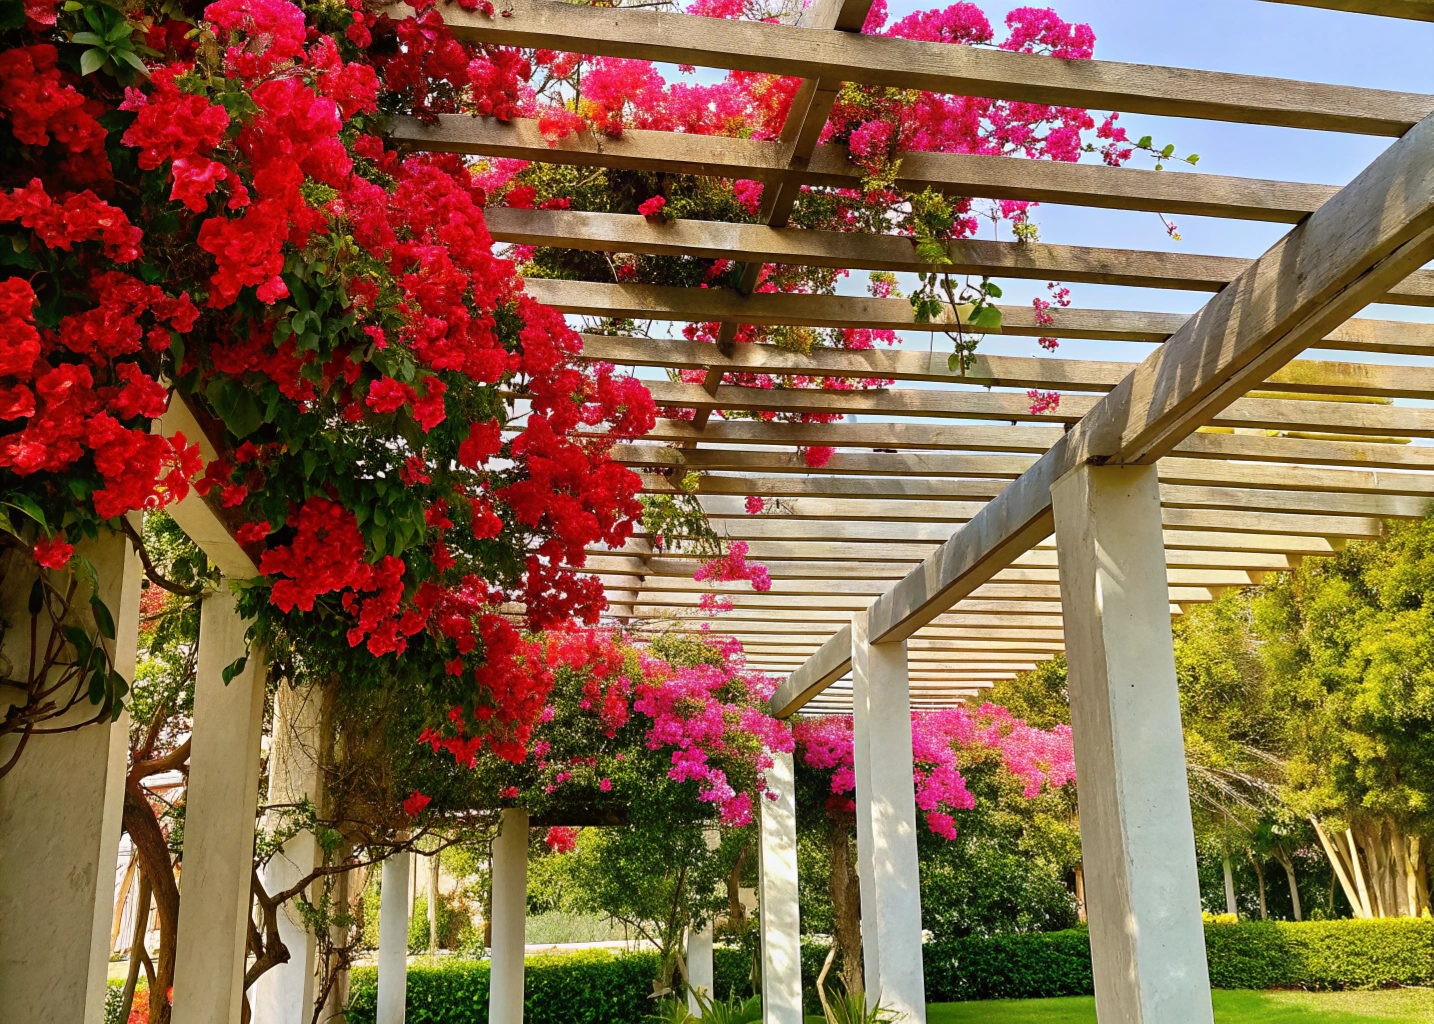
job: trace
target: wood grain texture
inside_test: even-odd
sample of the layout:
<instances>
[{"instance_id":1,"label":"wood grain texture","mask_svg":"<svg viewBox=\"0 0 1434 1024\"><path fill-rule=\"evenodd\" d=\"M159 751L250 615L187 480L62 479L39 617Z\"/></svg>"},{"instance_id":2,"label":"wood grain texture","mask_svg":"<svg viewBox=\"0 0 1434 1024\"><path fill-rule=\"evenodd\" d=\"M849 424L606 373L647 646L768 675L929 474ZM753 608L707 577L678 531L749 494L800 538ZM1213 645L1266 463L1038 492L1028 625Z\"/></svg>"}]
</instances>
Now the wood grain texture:
<instances>
[{"instance_id":1,"label":"wood grain texture","mask_svg":"<svg viewBox=\"0 0 1434 1024\"><path fill-rule=\"evenodd\" d=\"M945 318L926 324L913 323L909 301L897 298L883 299L855 296L760 294L743 297L728 289L692 289L529 278L525 289L535 298L564 312L591 316L678 321L929 331L947 329L955 320L948 307ZM1050 309L1051 325L1038 322L1030 306L1002 306L1002 335L1120 341L1164 342L1188 320L1185 314L1091 309ZM1434 354L1434 324L1352 318L1322 339L1321 348L1407 354Z\"/></svg>"},{"instance_id":2,"label":"wood grain texture","mask_svg":"<svg viewBox=\"0 0 1434 1024\"><path fill-rule=\"evenodd\" d=\"M601 252L616 252L853 269L913 272L932 269L905 236L782 228L728 222L684 220L653 222L642 216L557 210L490 208L484 215L494 240L524 245L551 246ZM1092 247L963 239L946 244L950 263L942 266L953 273L1196 291L1218 291L1249 269L1252 261L1243 258ZM1434 271L1420 271L1414 263L1399 278L1390 278L1380 300L1398 304L1434 305Z\"/></svg>"},{"instance_id":3,"label":"wood grain texture","mask_svg":"<svg viewBox=\"0 0 1434 1024\"><path fill-rule=\"evenodd\" d=\"M1336 192L1339 186L1121 167L980 155L904 152L895 180L896 187L917 193L929 187L952 196L1016 200L1295 224ZM542 163L756 180L784 188L808 186L857 187L864 173L841 145L816 146L804 163L787 157L795 149L780 142L630 129L615 139L584 131L549 145L532 119L516 118L507 122L459 114L439 114L437 123L425 124L412 117L395 117L388 126L390 140L409 149L522 159Z\"/></svg>"},{"instance_id":4,"label":"wood grain texture","mask_svg":"<svg viewBox=\"0 0 1434 1024\"><path fill-rule=\"evenodd\" d=\"M1434 0L1266 0L1272 2L1400 19L1434 22Z\"/></svg>"},{"instance_id":5,"label":"wood grain texture","mask_svg":"<svg viewBox=\"0 0 1434 1024\"><path fill-rule=\"evenodd\" d=\"M826 78L906 89L1093 108L1399 137L1434 108L1434 99L1420 95L1188 69L1087 60L1070 60L962 46L637 10L599 9L541 0L504 0L504 16L487 16L447 4L438 10L462 40L761 72L804 78Z\"/></svg>"}]
</instances>

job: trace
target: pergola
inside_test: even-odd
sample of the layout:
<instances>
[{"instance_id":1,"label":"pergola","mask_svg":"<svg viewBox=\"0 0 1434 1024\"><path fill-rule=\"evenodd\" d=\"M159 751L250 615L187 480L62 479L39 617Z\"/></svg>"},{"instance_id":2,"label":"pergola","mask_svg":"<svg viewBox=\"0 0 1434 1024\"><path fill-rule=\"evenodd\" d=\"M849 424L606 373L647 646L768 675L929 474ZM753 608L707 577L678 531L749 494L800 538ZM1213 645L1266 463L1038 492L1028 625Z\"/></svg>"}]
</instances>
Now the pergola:
<instances>
[{"instance_id":1,"label":"pergola","mask_svg":"<svg viewBox=\"0 0 1434 1024\"><path fill-rule=\"evenodd\" d=\"M1170 628L1172 614L1354 539L1379 537L1385 519L1422 517L1434 492L1434 447L1409 441L1434 437L1434 409L1391 401L1434 397L1434 367L1359 361L1359 354L1434 355L1434 325L1356 318L1372 302L1434 307L1434 137L1434 97L1138 64L1080 61L858 34L871 0L816 0L791 27L535 0L503 0L490 16L447 3L437 9L465 40L794 76L803 80L781 140L765 141L634 131L614 140L575 135L550 148L535 125L442 114L434 124L396 118L391 137L415 149L764 181L761 223L651 222L639 216L492 208L487 225L497 241L608 252L730 258L744 264L741 289L689 289L530 279L531 295L571 315L723 324L717 346L671 338L586 336L584 358L650 368L704 369L702 384L652 382L658 405L695 410L613 450L657 494L697 469L699 502L722 536L743 540L772 573L770 592L725 588L735 608L716 622L699 614L698 559L637 537L621 550L589 553L616 615L635 633L712 626L741 640L749 663L783 678L771 709L853 713L866 988L917 1024L925 1020L909 711L957 702L1060 652L1067 653L1098 1012L1103 1021L1211 1022ZM959 375L941 353L822 350L803 356L764 344L733 345L739 324L944 330L955 318L917 325L905 300L751 293L764 262L907 272L928 269L905 237L792 229L788 219L802 186L852 186L862 173L819 134L842 82L1387 137L1395 141L1346 187L979 156L906 153L897 185L947 194L1284 223L1292 228L1258 260L1032 243L953 241L950 270L975 274L1212 292L1197 314L1054 308L1049 326L1024 307L1002 308L1004 335L1159 343L1140 363L980 355ZM8 977L24 978L12 1004L60 1019L99 1019L125 749L124 727L59 736L21 764L0 795L0 943ZM203 600L174 1003L180 1023L239 1021L266 673L258 660L221 682L246 643L232 595L224 587ZM778 754L760 809L764 1020L802 1024L792 757ZM509 809L494 854L493 1023L522 1020L527 814ZM133 668L141 567L118 535L91 553L118 616L115 666ZM313 708L279 707L268 802L304 799L319 787L314 759L299 755ZM255 1020L298 1022L313 986L313 943L289 920L291 962L266 974ZM173 508L174 518L229 580L258 574L216 509L195 494ZM386 897L381 915L380 1022L401 1021L406 909ZM884 390L772 390L725 385L729 370L897 380ZM1434 21L1432 0L1286 0L1391 17ZM811 424L711 419L713 410L851 413L861 422ZM297 836L269 866L276 879L300 877L319 854L312 836ZM710 936L691 937L691 978L711 984ZM159 427L205 439L188 408L177 401ZM1059 408L1033 413L1024 388L1061 391ZM794 448L828 444L837 454L814 471ZM775 514L746 515L748 495L777 499ZM0 595L11 618L25 602L19 590ZM1307 347L1349 358L1299 360ZM406 877L407 854L383 868Z\"/></svg>"},{"instance_id":2,"label":"pergola","mask_svg":"<svg viewBox=\"0 0 1434 1024\"><path fill-rule=\"evenodd\" d=\"M1355 318L1370 302L1434 306L1434 167L1434 97L1156 66L1080 61L859 35L870 0L816 0L792 26L510 0L493 17L447 7L443 17L466 40L792 76L803 80L780 140L762 141L629 130L616 140L582 135L550 145L531 122L500 123L455 115L393 124L393 137L413 148L600 168L644 169L764 182L759 223L656 222L634 215L494 208L487 221L497 241L600 252L726 258L744 265L739 289L693 289L530 279L532 295L572 315L722 324L717 346L671 338L585 336L585 358L635 366L706 371L702 383L653 382L658 405L695 411L615 450L659 494L695 469L700 504L721 537L743 540L772 573L770 592L723 587L734 608L711 627L741 639L750 664L786 677L772 701L773 713L850 709L855 716L866 987L914 1021L924 1020L908 710L949 704L1065 650L1081 779L1083 840L1099 1014L1106 1020L1210 1021L1169 618L1353 538L1378 537L1385 519L1422 516L1434 491L1434 456L1431 411L1391 401L1434 394L1431 367L1360 361L1360 353L1434 354L1434 325ZM733 345L738 324L941 330L952 323L917 324L904 300L751 293L762 263L893 271L930 269L905 237L790 228L792 205L803 186L853 186L862 174L840 147L816 143L842 82L1387 137L1398 140L1346 187L931 152L903 154L897 184L955 195L1286 223L1292 228L1258 260L1021 242L952 241L949 269L958 273L1212 292L1197 314L1059 309L1048 326L1028 308L1002 308L1003 334L1161 343L1139 363L978 355L963 374L948 369L944 352L817 350L805 355L762 344ZM696 559L637 538L620 550L590 553L615 612L635 631L703 629ZM779 803L762 809L766 1020L799 1022L793 826L785 765L778 763ZM896 380L884 390L774 390L724 384L727 371ZM1329 0L1316 6L1434 21L1434 5L1416 0ZM713 411L860 414L861 422L813 424L710 419ZM1057 409L1034 412L1024 388L1061 391ZM794 448L818 443L838 452L814 471ZM777 499L775 515L747 516L743 498ZM1297 360L1308 347L1347 357Z\"/></svg>"}]
</instances>

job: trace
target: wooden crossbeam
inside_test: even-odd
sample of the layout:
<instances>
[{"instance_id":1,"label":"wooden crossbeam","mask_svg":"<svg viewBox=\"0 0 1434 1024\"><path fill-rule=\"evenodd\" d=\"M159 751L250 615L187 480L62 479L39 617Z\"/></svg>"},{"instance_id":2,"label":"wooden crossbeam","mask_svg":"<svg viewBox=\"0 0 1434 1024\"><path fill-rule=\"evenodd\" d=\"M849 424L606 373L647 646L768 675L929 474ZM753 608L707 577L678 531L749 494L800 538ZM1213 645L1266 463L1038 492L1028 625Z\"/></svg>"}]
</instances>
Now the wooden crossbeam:
<instances>
[{"instance_id":1,"label":"wooden crossbeam","mask_svg":"<svg viewBox=\"0 0 1434 1024\"><path fill-rule=\"evenodd\" d=\"M860 328L923 331L948 330L957 320L950 307L927 324L916 323L907 299L861 296L760 293L745 297L723 288L687 288L530 278L525 281L526 290L537 300L567 313L597 317L833 328ZM1052 323L1042 323L1031 307L1002 305L1002 335L1116 341L1163 342L1189 319L1183 314L1053 307L1048 313ZM1434 325L1385 320L1354 319L1332 330L1319 347L1343 350L1425 355L1434 353ZM976 328L962 327L972 333L985 333Z\"/></svg>"},{"instance_id":2,"label":"wooden crossbeam","mask_svg":"<svg viewBox=\"0 0 1434 1024\"><path fill-rule=\"evenodd\" d=\"M933 417L1039 423L1073 423L1092 411L1100 400L1088 395L1064 395L1056 408L1035 410L1025 393L946 389L877 389L861 390L787 389L721 385L711 394L701 385L658 380L644 382L659 407L786 413L861 414L906 417ZM1209 417L1212 426L1384 436L1434 437L1434 410L1407 406L1250 397L1234 399Z\"/></svg>"},{"instance_id":3,"label":"wooden crossbeam","mask_svg":"<svg viewBox=\"0 0 1434 1024\"><path fill-rule=\"evenodd\" d=\"M930 187L948 195L1287 223L1296 223L1337 191L1337 186L1141 169L981 155L908 152L903 154L894 183L897 188L918 193ZM600 138L585 130L552 144L542 136L534 119L516 118L506 122L457 114L439 114L431 125L410 117L395 117L388 127L393 142L418 150L521 159L543 163L763 181L784 193L799 187L858 188L865 171L850 159L844 146L816 146L803 168L783 159L788 150L781 142L628 129L619 138Z\"/></svg>"},{"instance_id":4,"label":"wooden crossbeam","mask_svg":"<svg viewBox=\"0 0 1434 1024\"><path fill-rule=\"evenodd\" d=\"M1068 60L997 50L639 10L585 7L543 0L504 0L502 16L466 11L456 4L437 8L460 40L759 72L810 79L822 78L946 94L989 97L1039 103L1399 137L1434 108L1434 99L1422 95L1195 70L1090 60Z\"/></svg>"},{"instance_id":5,"label":"wooden crossbeam","mask_svg":"<svg viewBox=\"0 0 1434 1024\"><path fill-rule=\"evenodd\" d=\"M1135 363L1051 357L1031 357L975 354L962 371L948 366L948 353L887 349L856 350L825 348L800 353L769 344L743 344L726 358L709 343L667 338L642 338L584 334L582 359L672 369L716 368L727 372L790 374L839 379L883 379L1102 393L1112 390L1135 367ZM1434 367L1295 359L1259 385L1261 390L1293 394L1422 398L1434 392Z\"/></svg>"},{"instance_id":6,"label":"wooden crossbeam","mask_svg":"<svg viewBox=\"0 0 1434 1024\"><path fill-rule=\"evenodd\" d=\"M1033 456L929 453L837 453L816 472L808 466L800 453L722 449L694 452L655 444L614 444L610 457L620 465L660 470L702 471L697 487L706 493L755 494L741 483L762 473L792 474L812 478L801 483L765 481L766 488L792 488L791 493L818 493L810 488L827 486L828 479L846 476L905 478L907 487L925 487L955 494L955 484L937 488L938 481L961 480L967 497L993 496L999 481L1016 478L1037 461ZM1434 476L1424 473L1301 467L1260 462L1240 462L1167 456L1159 461L1159 477L1166 482L1354 493L1384 493L1434 496ZM1412 450L1429 460L1423 468L1434 469L1434 448L1423 446ZM735 470L741 477L714 475ZM878 481L865 481L862 486L879 487Z\"/></svg>"},{"instance_id":7,"label":"wooden crossbeam","mask_svg":"<svg viewBox=\"0 0 1434 1024\"><path fill-rule=\"evenodd\" d=\"M658 223L638 215L531 209L491 208L485 211L485 220L494 240L516 244L664 256L686 256L737 261L899 272L920 272L932 268L905 236L789 228L715 221L678 220ZM1219 291L1251 265L1243 258L1093 247L962 239L946 243L950 263L941 267L950 273L1197 291ZM1390 285L1381 301L1424 306L1434 305L1434 271L1412 271Z\"/></svg>"},{"instance_id":8,"label":"wooden crossbeam","mask_svg":"<svg viewBox=\"0 0 1434 1024\"><path fill-rule=\"evenodd\" d=\"M1273 2L1401 19L1434 22L1434 0L1266 0Z\"/></svg>"}]
</instances>

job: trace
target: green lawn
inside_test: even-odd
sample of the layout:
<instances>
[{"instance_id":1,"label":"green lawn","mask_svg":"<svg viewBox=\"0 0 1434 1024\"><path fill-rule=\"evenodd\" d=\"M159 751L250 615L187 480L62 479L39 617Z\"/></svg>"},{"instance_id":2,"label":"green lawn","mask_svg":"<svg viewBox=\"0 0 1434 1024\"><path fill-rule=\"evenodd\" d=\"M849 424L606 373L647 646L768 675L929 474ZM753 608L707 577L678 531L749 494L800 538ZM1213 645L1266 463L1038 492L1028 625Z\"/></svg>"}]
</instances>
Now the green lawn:
<instances>
[{"instance_id":1,"label":"green lawn","mask_svg":"<svg viewBox=\"0 0 1434 1024\"><path fill-rule=\"evenodd\" d=\"M1434 989L1402 989L1389 991L1317 993L1295 992L1214 991L1213 996L1216 1024L1379 1024L1383 1022L1427 1023L1434 1020ZM1094 999L1087 996L1055 999L1011 1000L932 1004L928 1007L928 1024L1095 1024Z\"/></svg>"}]
</instances>

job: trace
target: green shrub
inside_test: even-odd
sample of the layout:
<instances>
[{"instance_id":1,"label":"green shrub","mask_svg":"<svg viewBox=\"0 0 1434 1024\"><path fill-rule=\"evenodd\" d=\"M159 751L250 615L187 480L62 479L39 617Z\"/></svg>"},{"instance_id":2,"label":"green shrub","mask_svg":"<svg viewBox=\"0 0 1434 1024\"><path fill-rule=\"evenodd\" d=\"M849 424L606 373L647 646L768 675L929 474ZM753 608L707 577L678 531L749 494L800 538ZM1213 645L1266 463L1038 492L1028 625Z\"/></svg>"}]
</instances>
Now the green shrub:
<instances>
[{"instance_id":1,"label":"green shrub","mask_svg":"<svg viewBox=\"0 0 1434 1024\"><path fill-rule=\"evenodd\" d=\"M983 937L972 936L929 943L924 950L927 999L933 1002L1004 998L1035 998L1090 994L1093 989L1088 933L1082 929L1038 934L1024 934Z\"/></svg>"},{"instance_id":2,"label":"green shrub","mask_svg":"<svg viewBox=\"0 0 1434 1024\"><path fill-rule=\"evenodd\" d=\"M1207 924L1206 937L1212 985L1218 988L1364 989L1408 985L1434 985L1434 920ZM962 938L932 942L925 947L926 994L930 1002L1004 998L1030 998L1090 994L1093 990L1088 934L1083 928L1051 933ZM650 996L658 958L652 951L620 954L596 950L564 955L531 956L527 959L525 1004L527 1024L640 1024L654 1007ZM449 960L432 966L415 962L408 971L408 1024L466 1024L487 1019L488 961ZM720 946L714 952L715 995L723 1000L752 994L750 951ZM353 971L350 1024L372 1024L375 1018L376 970L370 967ZM825 943L802 943L802 975L809 1011L816 1008L814 982L828 950Z\"/></svg>"},{"instance_id":3,"label":"green shrub","mask_svg":"<svg viewBox=\"0 0 1434 1024\"><path fill-rule=\"evenodd\" d=\"M1317 990L1363 989L1434 984L1434 920L1398 920L1208 924L1205 930L1211 985L1216 988L1239 989L1298 988ZM926 991L930 1001L1041 997L1088 994L1093 991L1088 936L1084 928L1044 934L965 938L931 943L925 950Z\"/></svg>"}]
</instances>

